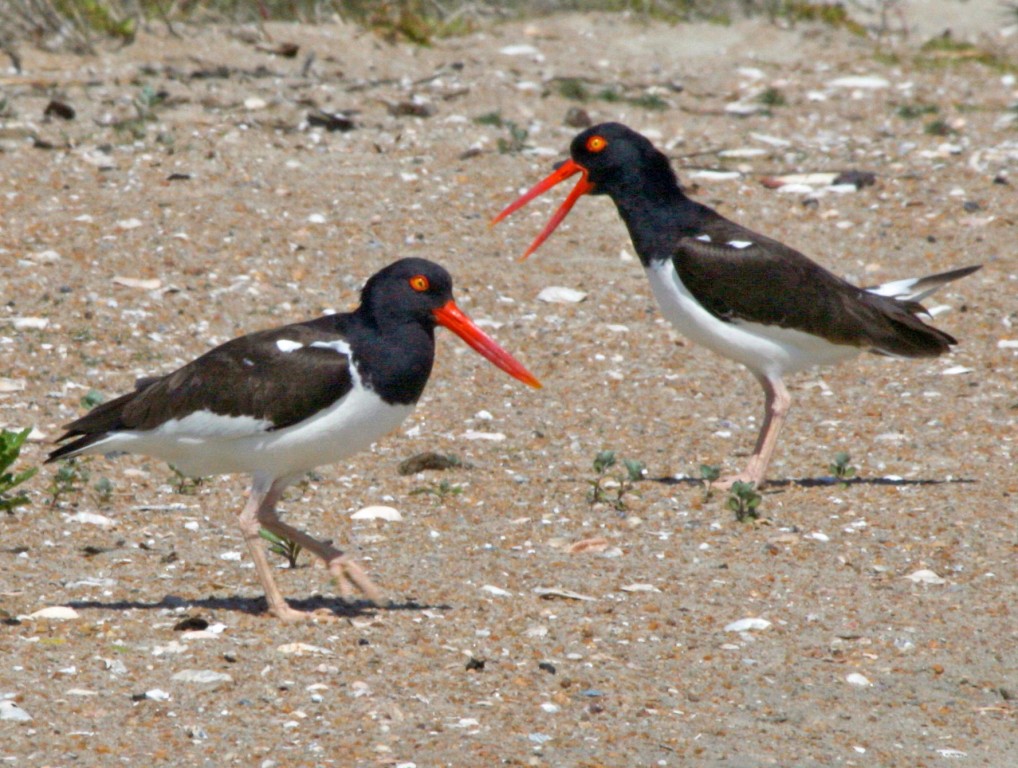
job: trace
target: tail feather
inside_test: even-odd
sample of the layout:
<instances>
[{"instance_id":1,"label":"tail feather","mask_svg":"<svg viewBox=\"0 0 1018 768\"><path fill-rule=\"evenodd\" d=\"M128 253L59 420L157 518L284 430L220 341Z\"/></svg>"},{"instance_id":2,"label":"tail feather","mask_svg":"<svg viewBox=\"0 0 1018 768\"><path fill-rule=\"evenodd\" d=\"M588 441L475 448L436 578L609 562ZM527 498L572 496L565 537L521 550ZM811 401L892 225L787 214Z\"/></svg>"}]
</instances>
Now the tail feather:
<instances>
[{"instance_id":1,"label":"tail feather","mask_svg":"<svg viewBox=\"0 0 1018 768\"><path fill-rule=\"evenodd\" d=\"M917 278L907 278L865 288L868 293L909 302L919 302L947 284L967 276L980 269L983 265L975 265Z\"/></svg>"},{"instance_id":2,"label":"tail feather","mask_svg":"<svg viewBox=\"0 0 1018 768\"><path fill-rule=\"evenodd\" d=\"M134 391L100 404L83 416L65 426L66 432L55 441L61 443L72 438L77 438L51 452L44 463L50 463L63 458L69 458L82 453L92 445L105 439L109 434L126 427L122 417L124 410L137 396L160 379L156 378L139 378Z\"/></svg>"}]
</instances>

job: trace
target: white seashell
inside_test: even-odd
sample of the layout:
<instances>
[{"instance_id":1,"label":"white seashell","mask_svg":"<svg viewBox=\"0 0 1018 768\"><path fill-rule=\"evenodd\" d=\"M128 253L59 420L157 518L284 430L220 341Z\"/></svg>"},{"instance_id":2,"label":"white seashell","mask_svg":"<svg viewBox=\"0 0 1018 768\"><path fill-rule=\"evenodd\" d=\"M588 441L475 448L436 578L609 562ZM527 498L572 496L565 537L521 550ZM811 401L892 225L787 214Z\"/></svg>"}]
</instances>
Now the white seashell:
<instances>
[{"instance_id":1,"label":"white seashell","mask_svg":"<svg viewBox=\"0 0 1018 768\"><path fill-rule=\"evenodd\" d=\"M65 606L51 606L38 610L27 616L28 619L72 620L79 618L79 615L73 608Z\"/></svg>"},{"instance_id":2,"label":"white seashell","mask_svg":"<svg viewBox=\"0 0 1018 768\"><path fill-rule=\"evenodd\" d=\"M771 626L771 622L765 619L751 617L732 622L725 626L724 630L730 632L741 632L767 629Z\"/></svg>"},{"instance_id":3,"label":"white seashell","mask_svg":"<svg viewBox=\"0 0 1018 768\"><path fill-rule=\"evenodd\" d=\"M867 687L872 686L871 680L859 673L851 673L846 676L846 682L852 685L863 687Z\"/></svg>"},{"instance_id":4,"label":"white seashell","mask_svg":"<svg viewBox=\"0 0 1018 768\"><path fill-rule=\"evenodd\" d=\"M552 286L542 289L537 297L539 301L543 301L547 303L558 303L562 304L582 302L587 296L587 293L566 287L558 286Z\"/></svg>"},{"instance_id":5,"label":"white seashell","mask_svg":"<svg viewBox=\"0 0 1018 768\"><path fill-rule=\"evenodd\" d=\"M920 569L904 577L915 583L933 584L938 585L947 583L945 579L941 577L933 571L928 569Z\"/></svg>"},{"instance_id":6,"label":"white seashell","mask_svg":"<svg viewBox=\"0 0 1018 768\"><path fill-rule=\"evenodd\" d=\"M391 522L398 522L403 520L401 513L396 509L389 506L376 505L365 507L355 512L351 515L351 519L360 520L383 520Z\"/></svg>"}]
</instances>

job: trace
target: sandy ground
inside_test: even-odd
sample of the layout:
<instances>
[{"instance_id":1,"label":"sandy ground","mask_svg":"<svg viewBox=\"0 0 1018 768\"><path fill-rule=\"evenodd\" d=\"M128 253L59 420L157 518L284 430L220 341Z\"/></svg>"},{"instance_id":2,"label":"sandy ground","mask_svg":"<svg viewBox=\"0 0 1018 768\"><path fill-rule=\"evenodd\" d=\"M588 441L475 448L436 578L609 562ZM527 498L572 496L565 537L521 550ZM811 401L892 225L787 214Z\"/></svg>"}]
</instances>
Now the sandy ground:
<instances>
[{"instance_id":1,"label":"sandy ground","mask_svg":"<svg viewBox=\"0 0 1018 768\"><path fill-rule=\"evenodd\" d=\"M53 498L55 468L45 467L29 486L33 503L2 519L0 557L0 754L5 765L495 766L1009 766L1017 753L1018 619L1016 615L1015 296L1016 41L995 3L964 4L965 31L997 64L957 51L920 55L925 32L949 26L911 6L923 29L876 42L814 25L670 26L588 14L501 26L426 48L387 44L349 26L270 26L271 40L215 29L146 34L131 47L84 59L22 49L25 71L0 77L0 265L2 269L0 426L36 428L23 464L37 463L91 389L111 397L238 334L353 306L364 278L401 255L424 255L451 269L461 305L543 379L543 391L527 391L444 333L433 379L414 417L370 453L321 471L285 498L286 519L351 550L392 600L388 605L343 604L319 565L279 570L280 585L297 606L333 610L339 622L287 626L269 618L233 518L243 503L244 478L218 478L184 489L164 464L139 457L82 461L89 478ZM921 362L870 357L791 380L794 402L757 523L743 524L696 480L702 463L738 469L750 450L763 409L757 385L744 370L678 338L660 317L622 226L608 200L587 198L534 259L515 261L565 192L561 190L491 231L485 221L559 159L576 129L562 124L570 106L644 130L667 150L694 195L743 223L798 247L832 269L866 285L981 262L985 269L935 296L936 323L962 342L949 357ZM647 477L623 496L624 509L588 502L594 456L604 448L646 463ZM850 193L769 190L763 177L849 169L875 172L876 184ZM455 454L473 466L401 477L399 462L426 449ZM494 112L527 131L524 152L499 152L510 127L474 122ZM313 110L356 112L349 133L307 125ZM372 503L397 507L403 522L350 521L350 513ZM827 466L837 451L849 451L859 479L834 485ZM549 285L584 291L584 302L554 305L536 298ZM563 96L557 78L582 78L592 98L582 105ZM51 98L73 106L76 118L42 117ZM78 616L64 621L28 615L60 605ZM744 116L770 88L784 103ZM283 41L301 46L293 60L265 51ZM665 102L663 111L633 103L650 94Z\"/></svg>"}]
</instances>

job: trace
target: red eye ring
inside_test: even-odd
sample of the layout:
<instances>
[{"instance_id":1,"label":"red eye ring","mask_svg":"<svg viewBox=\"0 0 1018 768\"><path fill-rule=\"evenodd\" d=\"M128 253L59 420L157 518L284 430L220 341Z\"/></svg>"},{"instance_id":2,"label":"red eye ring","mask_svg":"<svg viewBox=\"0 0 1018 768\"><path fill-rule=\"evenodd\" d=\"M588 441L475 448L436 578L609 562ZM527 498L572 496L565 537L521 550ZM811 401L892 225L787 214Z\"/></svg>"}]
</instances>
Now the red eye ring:
<instances>
[{"instance_id":1,"label":"red eye ring","mask_svg":"<svg viewBox=\"0 0 1018 768\"><path fill-rule=\"evenodd\" d=\"M589 137L586 143L586 148L588 152L597 153L603 151L607 145L606 139L603 136L597 135Z\"/></svg>"},{"instance_id":2,"label":"red eye ring","mask_svg":"<svg viewBox=\"0 0 1018 768\"><path fill-rule=\"evenodd\" d=\"M427 291L430 287L430 283L427 277L423 275L415 275L409 279L409 283L412 289L419 292Z\"/></svg>"}]
</instances>

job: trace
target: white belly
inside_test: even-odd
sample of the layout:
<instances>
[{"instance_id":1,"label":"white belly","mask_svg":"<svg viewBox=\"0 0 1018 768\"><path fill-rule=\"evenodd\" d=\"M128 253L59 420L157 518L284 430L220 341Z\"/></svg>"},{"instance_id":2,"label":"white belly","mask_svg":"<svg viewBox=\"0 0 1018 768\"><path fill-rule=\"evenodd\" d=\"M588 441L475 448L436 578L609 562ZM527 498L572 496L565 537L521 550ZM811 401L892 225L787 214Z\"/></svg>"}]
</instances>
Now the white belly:
<instances>
[{"instance_id":1,"label":"white belly","mask_svg":"<svg viewBox=\"0 0 1018 768\"><path fill-rule=\"evenodd\" d=\"M833 344L821 338L800 331L743 321L723 322L701 306L682 282L671 261L654 263L645 269L654 294L664 315L677 330L692 341L744 365L755 373L776 378L817 365L830 365L857 355L860 350L852 346Z\"/></svg>"},{"instance_id":2,"label":"white belly","mask_svg":"<svg viewBox=\"0 0 1018 768\"><path fill-rule=\"evenodd\" d=\"M265 431L254 419L222 417L206 412L194 413L179 421L172 421L148 432L126 431L117 433L89 447L87 454L123 451L153 456L165 460L186 474L194 476L235 473L260 474L275 477L301 474L315 467L333 463L368 448L372 443L399 426L414 409L414 405L388 405L370 390L356 388L332 406L297 424L278 431Z\"/></svg>"}]
</instances>

